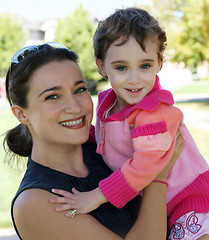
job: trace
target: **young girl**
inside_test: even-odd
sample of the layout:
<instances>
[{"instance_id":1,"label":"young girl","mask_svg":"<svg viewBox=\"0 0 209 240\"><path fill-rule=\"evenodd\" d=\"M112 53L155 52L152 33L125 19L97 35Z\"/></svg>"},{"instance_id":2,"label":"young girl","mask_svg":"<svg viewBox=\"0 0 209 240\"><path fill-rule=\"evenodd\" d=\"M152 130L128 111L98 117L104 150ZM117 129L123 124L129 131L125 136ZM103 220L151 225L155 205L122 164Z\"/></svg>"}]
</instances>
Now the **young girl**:
<instances>
[{"instance_id":1,"label":"young girl","mask_svg":"<svg viewBox=\"0 0 209 240\"><path fill-rule=\"evenodd\" d=\"M168 177L168 182L157 181L168 185L167 196L167 212L171 231L169 239L198 239L205 235L205 239L209 239L209 166L199 152L191 136L183 122L183 113L175 107L172 95L169 91L162 89L157 74L162 67L163 55L166 45L166 34L159 25L158 21L144 10L135 8L129 8L117 11L105 20L100 23L94 37L94 47L97 65L102 76L109 79L112 88L99 93L98 99L96 133L97 150L103 157L106 163L115 172L99 183L99 188L106 199L118 208L122 207L148 185L154 179L167 163L174 150L176 132L179 127L184 138L184 149ZM79 193L74 189L74 195L54 190L69 198L64 201L69 203L62 208L75 208L79 213L91 211L100 204L95 197L90 200L92 192L86 193ZM62 207L56 209L61 211ZM57 198L57 202L62 201Z\"/></svg>"}]
</instances>

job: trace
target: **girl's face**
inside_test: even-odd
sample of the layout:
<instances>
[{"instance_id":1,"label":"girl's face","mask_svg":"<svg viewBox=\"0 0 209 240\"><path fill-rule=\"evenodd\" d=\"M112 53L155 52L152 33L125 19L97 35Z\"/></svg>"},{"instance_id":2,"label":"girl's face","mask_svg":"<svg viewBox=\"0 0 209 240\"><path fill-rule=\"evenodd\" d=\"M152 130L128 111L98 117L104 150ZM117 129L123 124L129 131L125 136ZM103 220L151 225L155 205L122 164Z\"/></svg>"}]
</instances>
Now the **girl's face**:
<instances>
[{"instance_id":1,"label":"girl's face","mask_svg":"<svg viewBox=\"0 0 209 240\"><path fill-rule=\"evenodd\" d=\"M83 143L88 140L89 135L90 125L92 120L93 106L92 100L87 90L86 82L84 80L80 69L77 64L69 60L65 60L60 62L56 61L50 63L42 67L35 71L29 80L29 93L27 98L28 102L28 107L23 110L24 119L23 119L29 128L32 135L34 144L36 143L49 146L61 144L74 145Z\"/></svg>"},{"instance_id":2,"label":"girl's face","mask_svg":"<svg viewBox=\"0 0 209 240\"><path fill-rule=\"evenodd\" d=\"M113 42L107 51L104 61L102 62L98 59L97 64L103 76L108 76L111 85L117 96L119 109L122 109L125 105L130 104L135 104L142 100L152 89L155 83L156 74L161 69L161 63L158 58L158 43L156 39L152 38L145 40L145 47L146 51L143 51L139 44L134 38L135 37L130 37L128 41L124 44L120 46L116 45L121 42L120 39Z\"/></svg>"}]
</instances>

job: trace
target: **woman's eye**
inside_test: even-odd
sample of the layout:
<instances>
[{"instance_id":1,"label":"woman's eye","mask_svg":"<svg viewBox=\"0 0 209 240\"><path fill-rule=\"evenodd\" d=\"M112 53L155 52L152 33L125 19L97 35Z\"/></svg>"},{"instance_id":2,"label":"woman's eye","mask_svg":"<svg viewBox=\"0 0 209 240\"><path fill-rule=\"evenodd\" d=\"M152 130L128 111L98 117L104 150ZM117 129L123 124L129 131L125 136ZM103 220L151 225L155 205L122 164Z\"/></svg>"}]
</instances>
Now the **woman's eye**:
<instances>
[{"instance_id":1,"label":"woman's eye","mask_svg":"<svg viewBox=\"0 0 209 240\"><path fill-rule=\"evenodd\" d=\"M46 97L45 100L50 100L57 99L59 97L56 95L50 95Z\"/></svg>"},{"instance_id":2,"label":"woman's eye","mask_svg":"<svg viewBox=\"0 0 209 240\"><path fill-rule=\"evenodd\" d=\"M75 94L81 93L86 91L88 89L85 87L81 87L77 89L76 88Z\"/></svg>"},{"instance_id":3,"label":"woman's eye","mask_svg":"<svg viewBox=\"0 0 209 240\"><path fill-rule=\"evenodd\" d=\"M119 71L126 71L127 69L127 68L123 66L119 66L115 68Z\"/></svg>"},{"instance_id":4,"label":"woman's eye","mask_svg":"<svg viewBox=\"0 0 209 240\"><path fill-rule=\"evenodd\" d=\"M144 64L139 68L143 69L147 69L151 67L150 64Z\"/></svg>"}]
</instances>

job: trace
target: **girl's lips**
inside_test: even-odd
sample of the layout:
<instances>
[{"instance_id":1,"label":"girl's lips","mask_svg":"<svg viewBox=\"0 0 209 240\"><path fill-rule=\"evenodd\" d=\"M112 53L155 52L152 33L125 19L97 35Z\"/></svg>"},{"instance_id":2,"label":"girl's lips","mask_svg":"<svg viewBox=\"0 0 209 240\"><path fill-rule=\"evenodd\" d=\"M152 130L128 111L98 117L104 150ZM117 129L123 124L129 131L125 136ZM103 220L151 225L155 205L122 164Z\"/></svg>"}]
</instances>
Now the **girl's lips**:
<instances>
[{"instance_id":1,"label":"girl's lips","mask_svg":"<svg viewBox=\"0 0 209 240\"><path fill-rule=\"evenodd\" d=\"M143 88L134 89L130 89L126 88L127 91L131 93L136 93L140 92Z\"/></svg>"},{"instance_id":2,"label":"girl's lips","mask_svg":"<svg viewBox=\"0 0 209 240\"><path fill-rule=\"evenodd\" d=\"M64 120L66 121L59 122L60 125L64 127L70 129L68 128L73 129L79 129L83 127L83 125L84 127L86 122L85 119L87 117L83 116L81 117L69 120Z\"/></svg>"}]
</instances>

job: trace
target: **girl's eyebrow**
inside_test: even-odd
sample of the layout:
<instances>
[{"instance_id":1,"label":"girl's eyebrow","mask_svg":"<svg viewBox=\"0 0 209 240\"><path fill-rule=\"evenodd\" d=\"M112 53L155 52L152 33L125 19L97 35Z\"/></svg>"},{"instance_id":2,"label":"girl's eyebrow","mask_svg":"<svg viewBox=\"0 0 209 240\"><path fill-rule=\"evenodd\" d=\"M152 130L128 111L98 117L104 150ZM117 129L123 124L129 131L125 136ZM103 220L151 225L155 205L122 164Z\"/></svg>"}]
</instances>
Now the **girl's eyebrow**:
<instances>
[{"instance_id":1,"label":"girl's eyebrow","mask_svg":"<svg viewBox=\"0 0 209 240\"><path fill-rule=\"evenodd\" d=\"M46 89L39 94L38 97L39 97L45 93L50 91L59 90L60 90L64 87L60 86L54 86L54 87ZM80 84L85 83L85 84L87 83L83 80L79 80L75 82L74 85L75 86L79 85Z\"/></svg>"},{"instance_id":2,"label":"girl's eyebrow","mask_svg":"<svg viewBox=\"0 0 209 240\"><path fill-rule=\"evenodd\" d=\"M111 64L124 63L128 62L124 60L117 60L112 62L111 63ZM141 59L138 61L143 62L154 62L154 60L152 59Z\"/></svg>"},{"instance_id":3,"label":"girl's eyebrow","mask_svg":"<svg viewBox=\"0 0 209 240\"><path fill-rule=\"evenodd\" d=\"M152 59L143 59L140 61L145 62L154 62L154 60Z\"/></svg>"}]
</instances>

